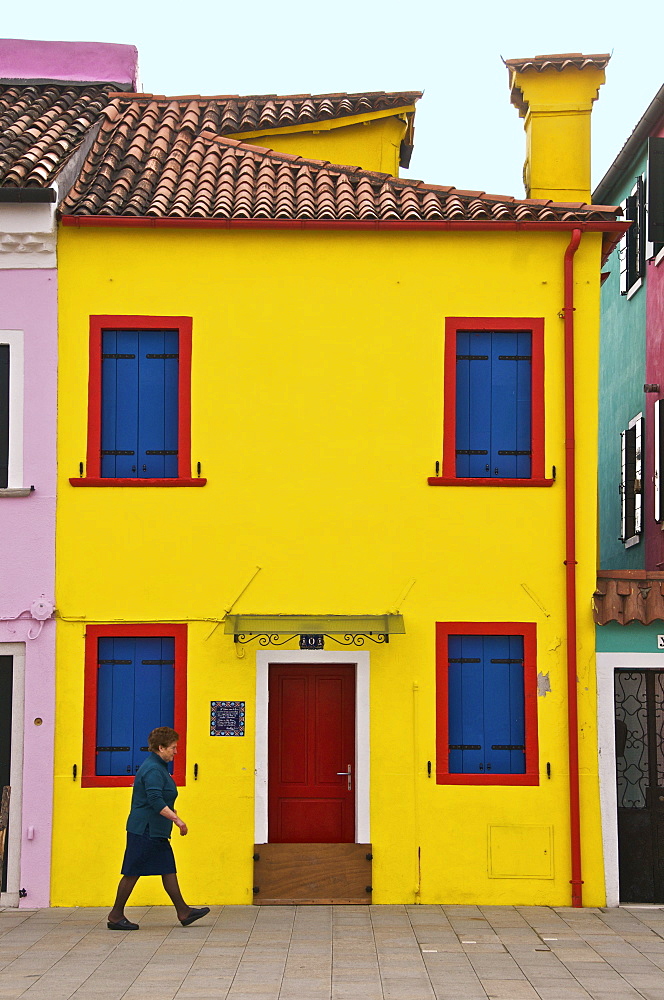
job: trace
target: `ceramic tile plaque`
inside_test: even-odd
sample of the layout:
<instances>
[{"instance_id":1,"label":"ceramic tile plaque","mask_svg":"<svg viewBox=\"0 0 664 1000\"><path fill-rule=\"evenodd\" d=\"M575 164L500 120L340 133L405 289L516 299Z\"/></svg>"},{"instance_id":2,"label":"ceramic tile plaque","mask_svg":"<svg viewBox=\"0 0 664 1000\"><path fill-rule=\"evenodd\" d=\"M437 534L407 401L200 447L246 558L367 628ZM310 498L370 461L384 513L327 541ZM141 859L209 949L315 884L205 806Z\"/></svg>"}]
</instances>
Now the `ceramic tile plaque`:
<instances>
[{"instance_id":1,"label":"ceramic tile plaque","mask_svg":"<svg viewBox=\"0 0 664 1000\"><path fill-rule=\"evenodd\" d=\"M210 736L245 736L245 701L212 701L210 716Z\"/></svg>"}]
</instances>

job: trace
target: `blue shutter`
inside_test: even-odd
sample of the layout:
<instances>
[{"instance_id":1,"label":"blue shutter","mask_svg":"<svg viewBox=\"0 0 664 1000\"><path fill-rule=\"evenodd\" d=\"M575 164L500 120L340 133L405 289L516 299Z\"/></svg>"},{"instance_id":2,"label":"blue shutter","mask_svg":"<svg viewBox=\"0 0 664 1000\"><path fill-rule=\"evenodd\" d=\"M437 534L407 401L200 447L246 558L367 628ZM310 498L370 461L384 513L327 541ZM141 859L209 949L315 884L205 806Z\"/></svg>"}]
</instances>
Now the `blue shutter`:
<instances>
[{"instance_id":1,"label":"blue shutter","mask_svg":"<svg viewBox=\"0 0 664 1000\"><path fill-rule=\"evenodd\" d=\"M105 478L132 478L137 476L138 419L138 334L134 331L102 331L102 408L101 431L101 475Z\"/></svg>"},{"instance_id":2,"label":"blue shutter","mask_svg":"<svg viewBox=\"0 0 664 1000\"><path fill-rule=\"evenodd\" d=\"M101 476L113 478L176 478L178 474L178 408L179 336L177 331L109 331L102 333L102 385Z\"/></svg>"},{"instance_id":3,"label":"blue shutter","mask_svg":"<svg viewBox=\"0 0 664 1000\"><path fill-rule=\"evenodd\" d=\"M178 474L178 331L142 331L140 335L138 444L139 478L176 478Z\"/></svg>"},{"instance_id":4,"label":"blue shutter","mask_svg":"<svg viewBox=\"0 0 664 1000\"><path fill-rule=\"evenodd\" d=\"M134 664L135 658L134 650L135 640L125 637L105 637L98 640L97 742L97 775L126 775L132 773L133 751Z\"/></svg>"},{"instance_id":5,"label":"blue shutter","mask_svg":"<svg viewBox=\"0 0 664 1000\"><path fill-rule=\"evenodd\" d=\"M509 332L497 331L492 334L492 392L490 465L493 474L500 478L530 478L531 471L531 334L527 332Z\"/></svg>"},{"instance_id":6,"label":"blue shutter","mask_svg":"<svg viewBox=\"0 0 664 1000\"><path fill-rule=\"evenodd\" d=\"M148 734L154 729L161 726L173 726L174 672L174 639L156 637L154 638L140 638L136 640L136 697L134 715L134 753L133 766L134 772L145 758L147 741Z\"/></svg>"},{"instance_id":7,"label":"blue shutter","mask_svg":"<svg viewBox=\"0 0 664 1000\"><path fill-rule=\"evenodd\" d=\"M449 773L525 774L525 718L523 652L523 637L496 635L451 635L448 639L448 715Z\"/></svg>"},{"instance_id":8,"label":"blue shutter","mask_svg":"<svg viewBox=\"0 0 664 1000\"><path fill-rule=\"evenodd\" d=\"M479 331L458 331L456 343L456 474L460 477L480 478L489 475L489 455L491 440L491 333Z\"/></svg>"},{"instance_id":9,"label":"blue shutter","mask_svg":"<svg viewBox=\"0 0 664 1000\"><path fill-rule=\"evenodd\" d=\"M170 637L105 637L98 640L97 745L97 776L134 774L145 757L148 733L158 726L174 726L174 639Z\"/></svg>"},{"instance_id":10,"label":"blue shutter","mask_svg":"<svg viewBox=\"0 0 664 1000\"><path fill-rule=\"evenodd\" d=\"M484 758L484 736L482 636L456 636L450 635L448 641L448 685L449 773L480 773Z\"/></svg>"},{"instance_id":11,"label":"blue shutter","mask_svg":"<svg viewBox=\"0 0 664 1000\"><path fill-rule=\"evenodd\" d=\"M488 773L513 774L525 773L525 751L523 651L523 638L519 636L485 636L484 641L484 679L485 733L486 743L485 766Z\"/></svg>"},{"instance_id":12,"label":"blue shutter","mask_svg":"<svg viewBox=\"0 0 664 1000\"><path fill-rule=\"evenodd\" d=\"M460 477L530 478L532 465L532 438L531 415L532 387L532 336L530 332L498 331L458 331L456 367L456 474Z\"/></svg>"},{"instance_id":13,"label":"blue shutter","mask_svg":"<svg viewBox=\"0 0 664 1000\"><path fill-rule=\"evenodd\" d=\"M525 742L525 684L524 661L524 643L523 636L510 636L510 654L511 659L509 680L510 700L510 742L513 748L511 752L511 774L518 774L525 773L526 765Z\"/></svg>"}]
</instances>

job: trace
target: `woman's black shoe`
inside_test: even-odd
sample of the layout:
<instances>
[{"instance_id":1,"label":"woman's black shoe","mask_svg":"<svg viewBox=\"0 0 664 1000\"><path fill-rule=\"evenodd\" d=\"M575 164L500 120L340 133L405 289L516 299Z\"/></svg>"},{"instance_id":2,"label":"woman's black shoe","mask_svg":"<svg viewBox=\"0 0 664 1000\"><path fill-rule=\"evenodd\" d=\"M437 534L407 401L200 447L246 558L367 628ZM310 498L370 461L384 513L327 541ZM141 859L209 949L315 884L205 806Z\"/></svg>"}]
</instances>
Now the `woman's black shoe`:
<instances>
[{"instance_id":1,"label":"woman's black shoe","mask_svg":"<svg viewBox=\"0 0 664 1000\"><path fill-rule=\"evenodd\" d=\"M209 907L203 907L199 908L192 908L188 916L180 921L183 926L187 926L210 912Z\"/></svg>"},{"instance_id":2,"label":"woman's black shoe","mask_svg":"<svg viewBox=\"0 0 664 1000\"><path fill-rule=\"evenodd\" d=\"M125 916L119 921L115 922L107 921L107 928L111 930L124 931L139 930L139 925L130 921Z\"/></svg>"}]
</instances>

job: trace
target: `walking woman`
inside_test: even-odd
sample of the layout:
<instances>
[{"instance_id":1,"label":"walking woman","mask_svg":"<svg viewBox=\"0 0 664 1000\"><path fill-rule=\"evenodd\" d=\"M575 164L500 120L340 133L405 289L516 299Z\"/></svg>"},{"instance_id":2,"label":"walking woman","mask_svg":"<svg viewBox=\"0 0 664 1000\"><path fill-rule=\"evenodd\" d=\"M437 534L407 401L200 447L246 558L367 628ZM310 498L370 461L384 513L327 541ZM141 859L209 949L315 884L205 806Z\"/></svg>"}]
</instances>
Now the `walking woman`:
<instances>
[{"instance_id":1,"label":"walking woman","mask_svg":"<svg viewBox=\"0 0 664 1000\"><path fill-rule=\"evenodd\" d=\"M124 907L139 877L143 875L160 875L165 889L175 907L178 919L183 926L187 926L209 913L209 907L192 908L183 899L178 882L174 857L169 838L174 823L179 829L181 837L187 835L189 829L173 808L178 790L167 768L177 752L178 733L170 727L160 727L153 730L148 737L148 748L151 752L136 773L133 788L130 813L127 822L127 844L115 903L108 916L107 929L126 931L139 929L139 925L125 918Z\"/></svg>"}]
</instances>

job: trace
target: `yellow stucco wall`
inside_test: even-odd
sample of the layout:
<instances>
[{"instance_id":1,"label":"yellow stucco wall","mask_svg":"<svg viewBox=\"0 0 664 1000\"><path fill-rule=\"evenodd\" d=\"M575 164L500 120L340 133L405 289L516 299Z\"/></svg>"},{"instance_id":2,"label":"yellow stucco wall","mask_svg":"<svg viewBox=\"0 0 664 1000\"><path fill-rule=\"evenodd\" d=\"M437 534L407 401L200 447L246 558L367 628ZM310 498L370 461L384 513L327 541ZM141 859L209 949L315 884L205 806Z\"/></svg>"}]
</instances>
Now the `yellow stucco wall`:
<instances>
[{"instance_id":1,"label":"yellow stucco wall","mask_svg":"<svg viewBox=\"0 0 664 1000\"><path fill-rule=\"evenodd\" d=\"M191 835L174 843L185 894L193 903L252 903L256 642L240 658L218 620L258 565L263 568L236 607L235 612L381 613L391 607L409 579L417 581L402 606L407 631L383 647L369 643L371 688L371 828L374 902L569 904L570 898L565 653L562 259L569 233L367 233L296 231L61 229L59 247L60 280L59 497L57 529L58 697L52 904L102 905L112 898L119 871L130 789L85 789L72 779L72 764L81 767L84 630L86 621L189 620L187 782L177 802ZM89 314L193 316L192 465L199 461L209 483L202 489L71 488L86 449ZM426 484L442 451L443 339L446 316L545 317L546 470L558 469L552 488L433 488ZM538 699L541 784L537 787L445 787L427 776L427 760L435 762L435 621L535 621L538 635L538 669L550 678L551 692ZM599 236L586 235L576 256L579 677L584 900L590 906L604 903L596 748L593 626L589 604L595 581ZM223 698L247 701L247 734L243 739L209 737L209 701ZM167 902L158 879L141 879L132 902ZM552 877L542 877L542 843L553 841ZM490 865L509 877L490 876Z\"/></svg>"},{"instance_id":2,"label":"yellow stucco wall","mask_svg":"<svg viewBox=\"0 0 664 1000\"><path fill-rule=\"evenodd\" d=\"M308 158L325 160L331 163L358 166L366 170L388 173L394 176L399 176L400 145L406 134L406 110L401 113L392 111L338 119L316 123L315 129L310 125L293 127L286 130L272 130L238 134L230 137L258 146ZM407 111L414 111L413 106L408 106Z\"/></svg>"}]
</instances>

